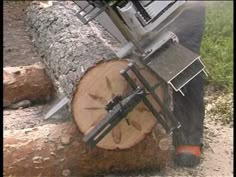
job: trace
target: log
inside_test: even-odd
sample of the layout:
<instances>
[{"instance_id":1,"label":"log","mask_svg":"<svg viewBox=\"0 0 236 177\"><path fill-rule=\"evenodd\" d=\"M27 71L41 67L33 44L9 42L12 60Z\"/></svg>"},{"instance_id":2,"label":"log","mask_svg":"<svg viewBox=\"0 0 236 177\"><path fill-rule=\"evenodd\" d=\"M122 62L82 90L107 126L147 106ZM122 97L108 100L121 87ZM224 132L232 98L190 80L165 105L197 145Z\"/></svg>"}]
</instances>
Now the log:
<instances>
[{"instance_id":1,"label":"log","mask_svg":"<svg viewBox=\"0 0 236 177\"><path fill-rule=\"evenodd\" d=\"M95 21L86 26L81 23L75 15L79 8L70 1L59 1L50 6L41 6L37 3L32 3L27 10L26 25L34 43L45 64L47 73L54 82L58 81L64 92L71 101L70 106L75 123L52 125L46 125L30 132L31 133L24 133L28 130L17 130L4 133L5 138L4 141L4 170L6 174L26 176L35 176L40 173L45 176L57 176L61 174L63 169L69 169L72 174L83 176L87 174L107 173L116 171L123 172L151 168L160 169L165 167L169 153L169 146L163 138L168 136L161 132L161 128L150 113L146 110L145 106L141 104L129 115L132 125L128 127L123 120L113 131L104 138L96 148L91 151L88 147L81 139L97 122L104 114L104 110L102 112L90 110L86 112L84 108L90 108L97 102L93 99L89 101L88 94L90 98L95 98L99 96L101 90L108 102L112 95L121 93L125 94L129 89L119 73L122 68L128 64L128 60L118 60L114 58L114 52L120 44L104 29ZM65 146L62 151L51 150L51 146L57 146L60 142L59 137L65 134L71 131L70 135L73 142ZM51 153L61 158L52 157L50 163L43 163L40 165L32 162L40 157L47 158ZM151 71L139 67L139 70L153 83L157 79ZM165 102L168 97L165 87L160 87L156 92L161 98ZM58 138L52 141L44 141L43 132L47 129L50 133L49 137L57 136ZM13 146L18 148L7 148L12 138ZM109 93L102 87L111 88ZM25 138L24 145L19 140ZM79 131L74 131L75 127L79 127ZM155 105L156 109L159 110L159 105ZM58 160L64 158L66 162ZM39 151L37 146L42 147ZM98 78L100 74L100 81Z\"/></svg>"},{"instance_id":2,"label":"log","mask_svg":"<svg viewBox=\"0 0 236 177\"><path fill-rule=\"evenodd\" d=\"M72 98L75 87L78 83L78 81L84 73L84 72L98 63L99 61L108 60L115 57L114 52L120 45L107 31L95 21L92 22L87 25L83 25L75 15L79 8L71 1L67 1L65 2L54 2L53 5L47 7L43 6L38 3L33 3L26 9L26 20L27 30L31 37L34 44L38 50L39 55L41 55L49 76L55 81L56 80L59 82L61 87L68 98Z\"/></svg>"},{"instance_id":3,"label":"log","mask_svg":"<svg viewBox=\"0 0 236 177\"><path fill-rule=\"evenodd\" d=\"M14 103L24 100L28 100L32 102L38 102L46 100L51 97L53 96L53 92L54 90L52 82L45 72L45 68L41 63L37 63L32 65L27 66L13 67L5 67L3 70L3 99L4 107L6 107L13 104Z\"/></svg>"},{"instance_id":4,"label":"log","mask_svg":"<svg viewBox=\"0 0 236 177\"><path fill-rule=\"evenodd\" d=\"M128 94L132 90L127 81L120 74L121 70L127 67L129 61L123 60L109 60L111 61L101 62L87 72L80 80L74 95L72 105L72 114L80 130L85 134L92 130L97 124L108 113L105 109L106 104L115 96L119 95L124 96ZM127 149L137 144L149 134L156 123L156 119L145 105L141 102L119 123L112 131L103 138L101 142L97 144L98 147L111 150L118 149ZM155 76L155 75L145 68L140 68L141 75L144 75L151 85L153 85L159 81ZM160 87L154 91L159 95L160 100L163 100L164 94L163 88ZM152 102L157 111L160 111L160 106L156 103L150 95L147 98ZM138 79L131 73L128 74L136 81L136 84L142 86ZM128 119L130 125L126 124Z\"/></svg>"},{"instance_id":5,"label":"log","mask_svg":"<svg viewBox=\"0 0 236 177\"><path fill-rule=\"evenodd\" d=\"M138 173L141 169L146 169L151 170L165 167L165 163L167 158L167 150L161 151L165 153L160 153L160 148L154 136L149 136L141 143L132 148L122 151L113 152L115 151L104 150L100 148L90 149L86 144L81 141L82 134L78 131L76 125L70 122L67 122L59 124L49 124L34 128L18 130L8 130L4 131L4 146L3 150L4 156L4 176L23 176L27 177L38 176L76 176L80 177L91 176L103 176L108 173L115 173L120 171L127 172L134 172ZM163 137L160 132L158 133L153 132L153 135L158 134L157 140L158 139Z\"/></svg>"}]
</instances>

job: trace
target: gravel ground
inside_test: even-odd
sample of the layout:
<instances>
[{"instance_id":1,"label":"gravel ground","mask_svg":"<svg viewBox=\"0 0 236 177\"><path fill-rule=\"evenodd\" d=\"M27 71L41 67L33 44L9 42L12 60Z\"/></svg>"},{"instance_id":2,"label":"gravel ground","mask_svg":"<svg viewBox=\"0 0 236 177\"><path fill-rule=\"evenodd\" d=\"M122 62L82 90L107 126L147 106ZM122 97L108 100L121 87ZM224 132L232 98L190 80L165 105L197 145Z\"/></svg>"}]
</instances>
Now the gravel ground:
<instances>
[{"instance_id":1,"label":"gravel ground","mask_svg":"<svg viewBox=\"0 0 236 177\"><path fill-rule=\"evenodd\" d=\"M233 99L233 95L224 93L222 91L216 90L212 87L207 87L205 99L206 105L206 115L204 125L204 147L200 165L195 168L182 168L176 167L174 163L171 160L164 171L158 172L152 172L146 171L142 174L125 175L125 177L129 176L138 177L151 177L168 176L172 177L187 176L194 176L205 177L209 176L216 177L229 177L233 176ZM16 66L32 64L40 60L36 53L26 32L25 31L23 17L24 19L24 10L29 2L25 1L4 1L4 66ZM23 109L11 110L3 110L4 118L4 130L11 129L21 129L38 126L47 123L56 121L55 120L45 121L43 120L44 115L51 105L38 105ZM68 120L65 112L63 111L56 116L62 121ZM112 174L105 177L118 177L123 175L116 175Z\"/></svg>"}]
</instances>

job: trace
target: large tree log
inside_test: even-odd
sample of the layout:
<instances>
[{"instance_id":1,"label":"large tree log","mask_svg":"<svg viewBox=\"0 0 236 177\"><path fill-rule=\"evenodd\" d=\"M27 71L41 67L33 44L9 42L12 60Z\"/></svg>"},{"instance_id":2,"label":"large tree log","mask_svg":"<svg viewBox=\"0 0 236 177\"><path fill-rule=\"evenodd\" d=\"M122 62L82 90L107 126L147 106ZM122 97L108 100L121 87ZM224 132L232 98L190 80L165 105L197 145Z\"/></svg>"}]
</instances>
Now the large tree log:
<instances>
[{"instance_id":1,"label":"large tree log","mask_svg":"<svg viewBox=\"0 0 236 177\"><path fill-rule=\"evenodd\" d=\"M47 69L48 73L53 80L58 80L66 95L71 98L75 89L75 85L77 85L79 80L85 71L93 66L100 61L110 59L114 57L114 51L119 45L119 43L95 21L92 22L88 25L83 25L75 15L79 8L71 1L64 2L57 2L53 5L46 8L39 3L32 3L27 10L26 21L27 28L34 44L37 48L39 53L42 57Z\"/></svg>"},{"instance_id":2,"label":"large tree log","mask_svg":"<svg viewBox=\"0 0 236 177\"><path fill-rule=\"evenodd\" d=\"M109 173L121 171L126 172L136 171L137 172L141 169L155 169L164 167L167 157L167 151L161 151L158 144L158 139L164 136L159 132L153 132L153 136L148 136L143 142L128 150L115 152L96 148L91 150L86 144L81 141L82 134L78 132L76 126L70 122L57 124L50 124L35 128L19 130L8 130L4 131L4 176L30 176L28 177L36 176L66 176L66 174L70 176L77 176L81 177L86 176L98 176L103 173ZM159 137L154 137L157 133Z\"/></svg>"},{"instance_id":3,"label":"large tree log","mask_svg":"<svg viewBox=\"0 0 236 177\"><path fill-rule=\"evenodd\" d=\"M73 111L80 110L83 103L82 101L76 108L77 100L86 100L82 96L87 96L90 90L88 89L83 92L79 89L86 89L86 84L82 84L86 79L92 76L95 69L103 63L110 63L114 55L113 50L118 46L118 42L95 21L91 22L88 26L83 25L75 16L76 12L80 9L69 1L64 2L58 2L54 5L44 8L36 3L31 5L27 11L27 18L26 23L35 45L39 51L47 68L47 72L53 80L57 80L67 96L71 99L73 117L81 132L85 134L92 127L88 126L83 129L86 118L91 119L88 124L94 123L93 116L86 117L84 114ZM120 136L114 135L111 148L106 148L107 144L98 147L93 150L89 150L86 144L81 141L82 134L72 130L74 125L48 125L48 128L51 134L60 136L62 131L70 131L74 141L61 152L53 151L57 156L65 158L64 167L71 169L72 173L76 175L76 170L80 169L81 173L89 173L100 172L140 170L146 168L161 168L165 166L168 155L168 145L163 145L162 137L164 136L157 127L153 117L148 113L140 114L138 118L137 113L132 116L140 119L139 123L133 123L133 127L137 129L142 130L137 139L134 138L130 144L126 145L128 141L129 135L136 135L128 131L125 138L127 141L119 146L113 142L120 140ZM15 149L8 148L4 153L4 165L5 173L24 176L36 174L40 172L48 176L57 176L59 173L58 159L51 159L51 163L43 163L39 167L45 170L35 168L33 155L39 156L43 156L48 153L49 146L54 146L52 142L44 142L43 132L47 127L44 127L25 135L26 142L32 142L26 146L16 146L26 130L7 132L5 133L4 148L8 147L7 138L12 136L15 146L19 147ZM165 89L162 88L156 92L165 100ZM121 85L118 89L118 93L123 91L125 86L123 81L119 81ZM107 82L106 76L112 76L116 79L118 71L113 75L105 75L104 82ZM34 148L38 143L45 149L38 150ZM151 71L145 71L147 77L153 78ZM22 169L30 169L27 167L33 167L30 174ZM89 87L95 87L95 90L99 89L99 83ZM111 85L116 85L117 81L113 79ZM142 104L139 108L145 112L145 108ZM123 61L127 65L127 61L123 60L120 66L124 67ZM14 164L15 161L16 166L10 168L9 164ZM32 153L28 159L27 151ZM26 160L19 154L25 154ZM121 134L116 129L114 134ZM114 67L117 71L123 68ZM147 117L148 122L145 122L144 116ZM63 169L63 162L59 169ZM98 121L100 116L95 116ZM15 153L15 157L10 155ZM141 126L148 125L146 128ZM155 106L159 109L159 105ZM123 77L119 75L119 78ZM158 147L162 147L162 150Z\"/></svg>"},{"instance_id":4,"label":"large tree log","mask_svg":"<svg viewBox=\"0 0 236 177\"><path fill-rule=\"evenodd\" d=\"M24 100L29 100L33 102L36 101L41 101L46 100L53 95L53 86L52 82L45 72L45 67L40 63L35 63L37 64L27 66L15 67L5 67L3 70L3 97L4 107L6 107L14 103Z\"/></svg>"}]
</instances>

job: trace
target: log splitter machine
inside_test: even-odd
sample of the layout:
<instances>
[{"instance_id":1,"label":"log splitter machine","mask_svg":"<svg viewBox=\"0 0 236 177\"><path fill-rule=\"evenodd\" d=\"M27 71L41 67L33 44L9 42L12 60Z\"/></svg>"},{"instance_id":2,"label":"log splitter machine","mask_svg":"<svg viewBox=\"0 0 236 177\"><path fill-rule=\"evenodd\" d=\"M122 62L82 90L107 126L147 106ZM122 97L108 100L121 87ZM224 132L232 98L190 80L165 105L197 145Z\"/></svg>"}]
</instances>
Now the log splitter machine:
<instances>
[{"instance_id":1,"label":"log splitter machine","mask_svg":"<svg viewBox=\"0 0 236 177\"><path fill-rule=\"evenodd\" d=\"M173 22L181 13L184 9L187 1L161 1L147 0L143 1L131 0L90 0L86 1L73 1L80 7L80 11L76 15L84 25L88 24L91 20L95 19L124 46L115 53L118 58L123 58L131 54L135 54L142 65L152 70L157 76L162 81L151 86L138 70L134 62L129 63L127 67L119 72L133 89L127 96L115 96L106 106L107 115L88 133L84 136L83 141L87 143L91 148L95 147L97 143L119 123L138 103L143 102L153 115L168 133L172 133L176 129L181 127L180 123L166 106L161 102L159 96L153 91L164 82L170 85L174 91L179 92L184 96L181 90L185 85L200 73L203 72L206 74L205 67L200 58L201 57L178 43L178 38L173 32L165 30L167 26ZM156 102L160 105L162 111L158 112L146 97L147 95L151 95ZM129 76L128 71L132 72L142 84L142 86L136 84L133 79ZM151 56L155 53L154 57Z\"/></svg>"}]
</instances>

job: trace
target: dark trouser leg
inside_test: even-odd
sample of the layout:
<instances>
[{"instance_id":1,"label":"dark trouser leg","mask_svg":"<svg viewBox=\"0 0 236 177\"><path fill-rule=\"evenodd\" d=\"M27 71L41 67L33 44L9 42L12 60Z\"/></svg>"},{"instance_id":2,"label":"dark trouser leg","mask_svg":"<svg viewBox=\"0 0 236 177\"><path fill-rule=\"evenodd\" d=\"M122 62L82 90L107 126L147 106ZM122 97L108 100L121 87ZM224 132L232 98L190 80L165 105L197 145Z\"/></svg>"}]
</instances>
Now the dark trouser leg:
<instances>
[{"instance_id":1,"label":"dark trouser leg","mask_svg":"<svg viewBox=\"0 0 236 177\"><path fill-rule=\"evenodd\" d=\"M182 126L180 129L175 132L174 131L173 140L175 146L182 145L200 145L203 134L203 127L204 113L203 92L203 84L204 80L202 75L199 75L186 86L183 91L185 95L185 97L184 97L179 93L174 93L173 97L174 101L174 114L180 122Z\"/></svg>"},{"instance_id":2,"label":"dark trouser leg","mask_svg":"<svg viewBox=\"0 0 236 177\"><path fill-rule=\"evenodd\" d=\"M185 95L186 96L182 96L179 92L174 92L173 96L174 106L174 114L180 122L182 126L179 131L174 132L173 137L173 142L175 146L182 145L200 145L203 134L204 107L204 102L203 98L204 94L204 75L205 74L201 73L186 85L182 90ZM182 45L196 53L199 53L200 49L201 40L203 35L204 27L204 22L205 10L204 6L201 5L197 7L193 6L183 12L173 25L171 30L178 36L181 45Z\"/></svg>"}]
</instances>

